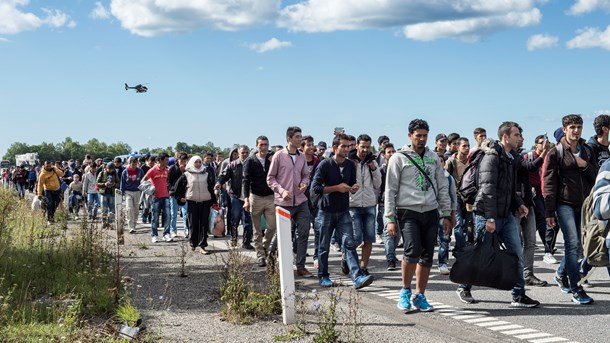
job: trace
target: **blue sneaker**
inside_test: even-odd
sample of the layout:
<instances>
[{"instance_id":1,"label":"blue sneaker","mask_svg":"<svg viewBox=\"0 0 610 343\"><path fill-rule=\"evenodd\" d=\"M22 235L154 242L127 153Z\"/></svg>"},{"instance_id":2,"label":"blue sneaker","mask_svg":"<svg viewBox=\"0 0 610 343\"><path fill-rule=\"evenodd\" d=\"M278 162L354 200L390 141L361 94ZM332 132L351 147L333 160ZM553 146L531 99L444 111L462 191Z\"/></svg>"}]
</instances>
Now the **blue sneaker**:
<instances>
[{"instance_id":1,"label":"blue sneaker","mask_svg":"<svg viewBox=\"0 0 610 343\"><path fill-rule=\"evenodd\" d=\"M585 304L589 304L593 303L593 299L587 295L585 291L582 289L572 294L572 302L583 305Z\"/></svg>"},{"instance_id":2,"label":"blue sneaker","mask_svg":"<svg viewBox=\"0 0 610 343\"><path fill-rule=\"evenodd\" d=\"M332 287L334 284L332 280L328 277L321 277L319 281L320 286L325 287Z\"/></svg>"},{"instance_id":3,"label":"blue sneaker","mask_svg":"<svg viewBox=\"0 0 610 343\"><path fill-rule=\"evenodd\" d=\"M424 294L416 294L412 301L413 305L414 308L418 309L423 312L433 311L434 310L433 306L428 303Z\"/></svg>"},{"instance_id":4,"label":"blue sneaker","mask_svg":"<svg viewBox=\"0 0 610 343\"><path fill-rule=\"evenodd\" d=\"M397 305L397 308L404 311L410 311L411 309L411 298L412 292L411 294L411 289L403 288L402 288L400 293L399 298Z\"/></svg>"},{"instance_id":5,"label":"blue sneaker","mask_svg":"<svg viewBox=\"0 0 610 343\"><path fill-rule=\"evenodd\" d=\"M373 281L373 276L369 275L368 276L362 275L360 275L355 279L353 283L353 287L356 289L360 289L364 287L369 286Z\"/></svg>"}]
</instances>

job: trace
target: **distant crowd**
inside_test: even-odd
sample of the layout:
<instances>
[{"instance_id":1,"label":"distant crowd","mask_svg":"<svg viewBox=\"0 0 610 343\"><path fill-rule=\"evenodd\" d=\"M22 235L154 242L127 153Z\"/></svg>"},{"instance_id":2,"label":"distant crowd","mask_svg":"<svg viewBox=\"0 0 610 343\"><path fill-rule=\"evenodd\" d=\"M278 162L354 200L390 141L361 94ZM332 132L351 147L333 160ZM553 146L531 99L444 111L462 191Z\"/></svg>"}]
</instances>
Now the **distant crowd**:
<instances>
[{"instance_id":1,"label":"distant crowd","mask_svg":"<svg viewBox=\"0 0 610 343\"><path fill-rule=\"evenodd\" d=\"M351 278L356 290L371 285L376 277L367 270L374 245L383 245L388 271L401 270L403 287L396 307L402 310L432 311L433 307L426 299L425 292L434 259L434 248L438 244L437 265L439 274L450 275L449 255L452 236L455 241L453 251L461 251L495 234L518 258L517 277L511 292L511 307L539 307L539 302L526 295L526 286L545 287L552 281L577 304L592 304L593 300L585 291L590 266L581 239L581 217L587 215L582 204L592 196L591 212L601 221L610 218L610 178L609 149L610 115L599 115L594 122L595 135L586 142L582 137L583 121L580 115L564 116L551 141L542 131L535 139L533 151L523 152L522 128L516 122L506 121L498 127L496 139L489 139L485 128L474 129L472 138L456 133L435 135L433 148L428 148L430 128L425 120L411 120L406 134L410 144L397 148L387 136L379 136L377 153L373 153L372 138L365 133L354 137L337 128L329 144L304 134L296 125L286 129L286 146L270 146L267 136L258 136L252 149L246 145L236 146L226 158L220 153L193 156L182 152L116 159L108 164L87 154L84 159L59 162L46 161L42 166L19 166L2 172L3 187L14 189L22 199L27 191L34 193L47 215L48 224L53 224L55 211L66 196L69 212L77 219L100 220L106 228L115 225L115 195L122 196L128 231L149 230L152 242L188 239L193 251L209 255L208 238L215 226L214 238L228 236L231 247L255 250L258 266L265 267L274 248L276 206L291 213L295 272L297 277L311 277L313 269L322 288L336 285L330 276L328 257L332 250L342 254L341 271ZM552 280L542 280L536 276L534 264L537 234L544 246L543 261L549 265L560 264ZM455 290L462 303L475 303L471 284L459 284ZM560 229L564 239L564 254L559 258L555 244ZM315 244L312 265L308 266L307 247L312 240ZM179 235L177 223L182 218L184 231ZM158 228L164 228L160 239Z\"/></svg>"}]
</instances>

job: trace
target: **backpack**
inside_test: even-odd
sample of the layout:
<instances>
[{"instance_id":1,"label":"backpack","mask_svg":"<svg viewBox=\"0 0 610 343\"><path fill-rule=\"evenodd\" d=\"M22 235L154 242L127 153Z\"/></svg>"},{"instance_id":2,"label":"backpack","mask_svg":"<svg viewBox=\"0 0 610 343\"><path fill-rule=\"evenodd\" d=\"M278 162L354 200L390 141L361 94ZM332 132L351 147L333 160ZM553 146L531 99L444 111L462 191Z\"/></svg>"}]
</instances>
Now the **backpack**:
<instances>
[{"instance_id":1,"label":"backpack","mask_svg":"<svg viewBox=\"0 0 610 343\"><path fill-rule=\"evenodd\" d=\"M478 192L479 184L479 169L480 163L482 159L485 154L481 149L477 149L469 158L468 165L465 170L459 183L458 194L462 197L463 201L467 204L473 205L475 201Z\"/></svg>"},{"instance_id":2,"label":"backpack","mask_svg":"<svg viewBox=\"0 0 610 343\"><path fill-rule=\"evenodd\" d=\"M606 237L608 234L610 227L608 220L598 220L594 214L594 204L593 189L583 202L581 216L581 240L583 248L583 254L586 258L589 265L596 267L605 267L609 266L608 248L606 245Z\"/></svg>"}]
</instances>

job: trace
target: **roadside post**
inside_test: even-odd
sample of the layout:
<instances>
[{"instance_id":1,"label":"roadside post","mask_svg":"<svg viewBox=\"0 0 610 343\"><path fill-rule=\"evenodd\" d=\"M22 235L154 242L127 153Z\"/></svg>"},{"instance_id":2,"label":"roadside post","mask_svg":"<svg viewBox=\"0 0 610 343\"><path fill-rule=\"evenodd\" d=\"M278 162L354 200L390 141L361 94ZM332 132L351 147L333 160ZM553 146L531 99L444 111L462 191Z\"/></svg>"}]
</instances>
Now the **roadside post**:
<instances>
[{"instance_id":1,"label":"roadside post","mask_svg":"<svg viewBox=\"0 0 610 343\"><path fill-rule=\"evenodd\" d=\"M295 323L295 284L293 268L293 264L291 230L291 217L290 212L279 206L276 209L277 237L281 293L282 299L282 312L284 325L289 325Z\"/></svg>"}]
</instances>

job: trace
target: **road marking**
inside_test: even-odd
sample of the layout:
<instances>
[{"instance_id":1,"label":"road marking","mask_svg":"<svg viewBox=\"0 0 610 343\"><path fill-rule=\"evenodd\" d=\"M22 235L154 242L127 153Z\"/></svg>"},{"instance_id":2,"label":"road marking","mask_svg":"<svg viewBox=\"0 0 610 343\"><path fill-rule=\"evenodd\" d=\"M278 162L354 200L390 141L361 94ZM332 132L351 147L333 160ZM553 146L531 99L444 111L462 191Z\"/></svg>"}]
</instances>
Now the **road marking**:
<instances>
[{"instance_id":1,"label":"road marking","mask_svg":"<svg viewBox=\"0 0 610 343\"><path fill-rule=\"evenodd\" d=\"M430 302L436 312L442 316L458 320L484 328L512 337L519 339L526 340L533 343L556 343L554 342L568 343L566 338L553 336L552 334L541 332L535 329L529 328L493 317L487 317L490 312L465 310L438 302ZM370 290L369 294L374 294L393 301L399 300L400 289L392 289L385 287L377 287Z\"/></svg>"},{"instance_id":2,"label":"road marking","mask_svg":"<svg viewBox=\"0 0 610 343\"><path fill-rule=\"evenodd\" d=\"M560 337L549 337L547 338L533 340L529 342L536 343L548 343L557 342L568 341L568 339Z\"/></svg>"},{"instance_id":3,"label":"road marking","mask_svg":"<svg viewBox=\"0 0 610 343\"><path fill-rule=\"evenodd\" d=\"M534 333L522 335L518 335L514 337L521 339L525 339L530 340L528 339L547 337L552 336L552 335L547 333L541 332L537 333Z\"/></svg>"}]
</instances>

